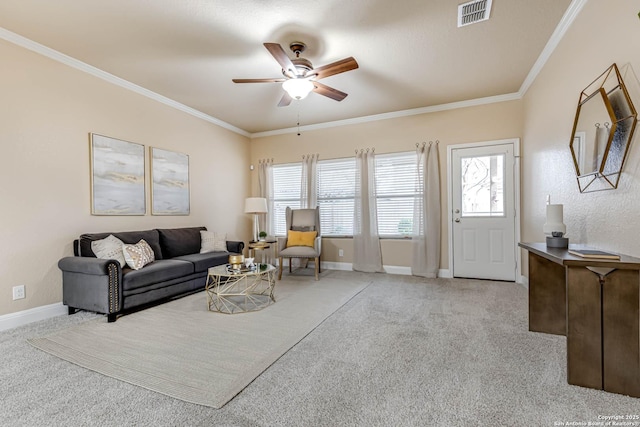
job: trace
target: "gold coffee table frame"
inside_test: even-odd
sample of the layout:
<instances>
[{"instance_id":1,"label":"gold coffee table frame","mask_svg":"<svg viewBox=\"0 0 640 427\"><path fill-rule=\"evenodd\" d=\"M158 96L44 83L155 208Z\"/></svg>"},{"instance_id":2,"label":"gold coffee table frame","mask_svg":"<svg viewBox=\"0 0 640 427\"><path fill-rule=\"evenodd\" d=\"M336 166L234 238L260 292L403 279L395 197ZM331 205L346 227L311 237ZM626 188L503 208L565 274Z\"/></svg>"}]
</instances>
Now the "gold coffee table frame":
<instances>
[{"instance_id":1,"label":"gold coffee table frame","mask_svg":"<svg viewBox=\"0 0 640 427\"><path fill-rule=\"evenodd\" d=\"M275 301L274 293L276 267L269 264L257 264L255 270L242 270L238 272L230 271L226 265L217 266L208 269L208 275L205 290L207 294L208 310L229 314L261 310Z\"/></svg>"}]
</instances>

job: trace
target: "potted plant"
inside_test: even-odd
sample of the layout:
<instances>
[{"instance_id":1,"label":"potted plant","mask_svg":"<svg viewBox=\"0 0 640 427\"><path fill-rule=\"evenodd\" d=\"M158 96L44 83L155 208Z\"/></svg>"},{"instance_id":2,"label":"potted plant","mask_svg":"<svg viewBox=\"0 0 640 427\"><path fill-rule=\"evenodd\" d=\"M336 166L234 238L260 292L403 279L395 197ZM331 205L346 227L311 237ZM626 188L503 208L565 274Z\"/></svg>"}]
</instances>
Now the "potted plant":
<instances>
[{"instance_id":1,"label":"potted plant","mask_svg":"<svg viewBox=\"0 0 640 427\"><path fill-rule=\"evenodd\" d=\"M266 237L267 237L267 233L264 231L260 231L259 234L259 241L265 241Z\"/></svg>"}]
</instances>

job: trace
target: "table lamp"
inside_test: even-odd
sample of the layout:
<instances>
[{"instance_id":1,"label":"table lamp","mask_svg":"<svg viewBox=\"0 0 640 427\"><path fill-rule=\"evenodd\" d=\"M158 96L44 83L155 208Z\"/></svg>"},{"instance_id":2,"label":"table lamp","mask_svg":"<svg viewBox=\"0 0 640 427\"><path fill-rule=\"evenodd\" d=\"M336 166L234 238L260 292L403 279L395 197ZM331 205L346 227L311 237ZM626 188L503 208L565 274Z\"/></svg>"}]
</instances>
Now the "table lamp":
<instances>
[{"instance_id":1,"label":"table lamp","mask_svg":"<svg viewBox=\"0 0 640 427\"><path fill-rule=\"evenodd\" d=\"M253 241L256 242L258 241L259 226L258 221L258 214L267 214L267 203L266 198L256 197L251 197L245 199L245 213L254 215L253 234Z\"/></svg>"},{"instance_id":2,"label":"table lamp","mask_svg":"<svg viewBox=\"0 0 640 427\"><path fill-rule=\"evenodd\" d=\"M566 233L566 226L563 222L563 204L552 204L548 203L546 206L546 222L543 226L543 232L547 235L546 239L547 247L564 248L568 248L568 238L562 236Z\"/></svg>"}]
</instances>

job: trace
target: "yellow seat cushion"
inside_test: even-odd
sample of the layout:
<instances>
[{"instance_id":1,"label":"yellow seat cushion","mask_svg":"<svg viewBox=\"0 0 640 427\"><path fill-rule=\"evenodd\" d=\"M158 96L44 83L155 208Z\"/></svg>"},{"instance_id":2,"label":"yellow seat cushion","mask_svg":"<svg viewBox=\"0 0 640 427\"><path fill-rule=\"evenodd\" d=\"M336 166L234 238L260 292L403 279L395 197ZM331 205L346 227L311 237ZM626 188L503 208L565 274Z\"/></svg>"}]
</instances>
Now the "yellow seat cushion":
<instances>
[{"instance_id":1,"label":"yellow seat cushion","mask_svg":"<svg viewBox=\"0 0 640 427\"><path fill-rule=\"evenodd\" d=\"M287 241L286 247L299 246L305 246L314 247L314 242L317 235L317 231L298 231L288 230Z\"/></svg>"}]
</instances>

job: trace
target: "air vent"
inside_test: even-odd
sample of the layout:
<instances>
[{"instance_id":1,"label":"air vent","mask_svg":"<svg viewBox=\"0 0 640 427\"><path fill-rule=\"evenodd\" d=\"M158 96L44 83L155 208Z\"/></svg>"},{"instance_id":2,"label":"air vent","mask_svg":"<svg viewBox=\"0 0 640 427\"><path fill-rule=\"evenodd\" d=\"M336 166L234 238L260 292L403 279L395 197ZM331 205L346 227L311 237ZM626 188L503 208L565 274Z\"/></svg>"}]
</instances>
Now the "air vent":
<instances>
[{"instance_id":1,"label":"air vent","mask_svg":"<svg viewBox=\"0 0 640 427\"><path fill-rule=\"evenodd\" d=\"M460 27L484 21L489 19L490 15L492 0L477 0L458 5L458 27Z\"/></svg>"}]
</instances>

